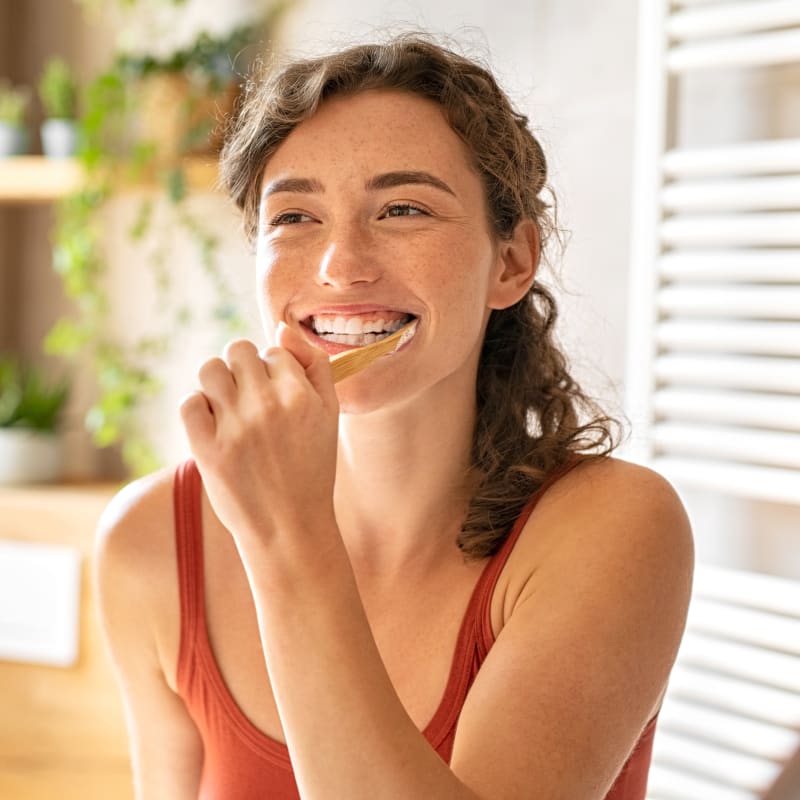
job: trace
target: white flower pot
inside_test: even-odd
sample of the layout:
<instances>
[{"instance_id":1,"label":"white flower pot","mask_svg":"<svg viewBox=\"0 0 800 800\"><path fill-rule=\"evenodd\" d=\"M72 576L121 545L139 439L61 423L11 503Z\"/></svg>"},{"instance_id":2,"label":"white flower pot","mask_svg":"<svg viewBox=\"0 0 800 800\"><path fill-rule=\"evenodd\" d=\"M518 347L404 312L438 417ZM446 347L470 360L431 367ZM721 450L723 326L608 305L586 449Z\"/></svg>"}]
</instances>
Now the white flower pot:
<instances>
[{"instance_id":1,"label":"white flower pot","mask_svg":"<svg viewBox=\"0 0 800 800\"><path fill-rule=\"evenodd\" d=\"M43 432L19 427L0 428L0 484L17 484L35 482L53 482L63 475L63 459L62 438L60 434Z\"/></svg>"},{"instance_id":2,"label":"white flower pot","mask_svg":"<svg viewBox=\"0 0 800 800\"><path fill-rule=\"evenodd\" d=\"M6 157L24 154L27 150L27 132L24 127L0 121L0 157Z\"/></svg>"},{"instance_id":3,"label":"white flower pot","mask_svg":"<svg viewBox=\"0 0 800 800\"><path fill-rule=\"evenodd\" d=\"M41 126L40 131L43 153L50 158L68 158L75 154L77 147L77 125L73 119L46 119Z\"/></svg>"}]
</instances>

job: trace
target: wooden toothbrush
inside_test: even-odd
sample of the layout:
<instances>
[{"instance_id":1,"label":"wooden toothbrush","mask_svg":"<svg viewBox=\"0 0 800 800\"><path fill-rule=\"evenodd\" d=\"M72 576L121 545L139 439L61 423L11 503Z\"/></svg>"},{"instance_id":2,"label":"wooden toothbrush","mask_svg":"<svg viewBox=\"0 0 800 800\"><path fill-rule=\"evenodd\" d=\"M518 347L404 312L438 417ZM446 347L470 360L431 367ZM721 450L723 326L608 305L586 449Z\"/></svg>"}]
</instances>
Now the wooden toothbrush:
<instances>
[{"instance_id":1,"label":"wooden toothbrush","mask_svg":"<svg viewBox=\"0 0 800 800\"><path fill-rule=\"evenodd\" d=\"M414 319L387 337L379 341L335 355L330 359L334 383L338 382L363 370L380 357L394 352L412 338L418 321Z\"/></svg>"}]
</instances>

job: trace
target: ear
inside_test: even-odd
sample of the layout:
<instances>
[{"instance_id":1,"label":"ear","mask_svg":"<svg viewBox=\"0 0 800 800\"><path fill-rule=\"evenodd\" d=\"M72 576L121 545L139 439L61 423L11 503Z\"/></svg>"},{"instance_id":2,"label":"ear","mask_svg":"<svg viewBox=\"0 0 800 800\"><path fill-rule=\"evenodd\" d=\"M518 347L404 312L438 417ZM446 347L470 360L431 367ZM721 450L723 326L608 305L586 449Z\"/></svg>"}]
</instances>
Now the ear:
<instances>
[{"instance_id":1,"label":"ear","mask_svg":"<svg viewBox=\"0 0 800 800\"><path fill-rule=\"evenodd\" d=\"M510 240L500 240L498 248L496 271L493 277L487 305L492 309L501 309L509 307L523 298L534 281L540 258L540 240L535 221L523 218L517 225Z\"/></svg>"}]
</instances>

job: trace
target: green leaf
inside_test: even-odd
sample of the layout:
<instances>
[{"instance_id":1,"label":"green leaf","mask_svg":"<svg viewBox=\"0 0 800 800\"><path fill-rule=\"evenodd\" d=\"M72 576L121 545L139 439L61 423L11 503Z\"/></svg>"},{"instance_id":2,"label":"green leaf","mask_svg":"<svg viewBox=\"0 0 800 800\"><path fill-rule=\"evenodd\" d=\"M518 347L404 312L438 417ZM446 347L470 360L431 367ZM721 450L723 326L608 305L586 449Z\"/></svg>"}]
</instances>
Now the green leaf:
<instances>
[{"instance_id":1,"label":"green leaf","mask_svg":"<svg viewBox=\"0 0 800 800\"><path fill-rule=\"evenodd\" d=\"M77 116L77 96L78 92L77 81L73 71L63 59L56 57L49 59L45 64L39 82L39 95L48 118L73 119Z\"/></svg>"},{"instance_id":2,"label":"green leaf","mask_svg":"<svg viewBox=\"0 0 800 800\"><path fill-rule=\"evenodd\" d=\"M7 427L13 426L45 431L51 431L57 428L61 413L68 400L71 382L65 377L54 379L39 368L29 365L20 365L15 359L5 358L0 367L0 426Z\"/></svg>"},{"instance_id":3,"label":"green leaf","mask_svg":"<svg viewBox=\"0 0 800 800\"><path fill-rule=\"evenodd\" d=\"M146 198L140 204L136 218L133 224L129 228L128 233L131 239L135 241L141 241L150 228L154 206L152 199Z\"/></svg>"},{"instance_id":4,"label":"green leaf","mask_svg":"<svg viewBox=\"0 0 800 800\"><path fill-rule=\"evenodd\" d=\"M125 463L132 469L134 479L153 472L163 466L162 462L153 447L141 437L130 436L124 443L122 452Z\"/></svg>"},{"instance_id":5,"label":"green leaf","mask_svg":"<svg viewBox=\"0 0 800 800\"><path fill-rule=\"evenodd\" d=\"M96 332L92 329L68 319L61 319L55 323L45 337L43 344L45 353L53 355L74 355L83 349L91 340Z\"/></svg>"},{"instance_id":6,"label":"green leaf","mask_svg":"<svg viewBox=\"0 0 800 800\"><path fill-rule=\"evenodd\" d=\"M87 413L85 420L85 424L88 431L92 433L92 440L94 444L101 448L109 446L119 441L121 434L119 425L108 419L106 414L98 406L93 406Z\"/></svg>"},{"instance_id":7,"label":"green leaf","mask_svg":"<svg viewBox=\"0 0 800 800\"><path fill-rule=\"evenodd\" d=\"M184 170L180 167L175 167L166 173L164 181L166 191L170 200L174 204L178 204L185 198L187 189Z\"/></svg>"}]
</instances>

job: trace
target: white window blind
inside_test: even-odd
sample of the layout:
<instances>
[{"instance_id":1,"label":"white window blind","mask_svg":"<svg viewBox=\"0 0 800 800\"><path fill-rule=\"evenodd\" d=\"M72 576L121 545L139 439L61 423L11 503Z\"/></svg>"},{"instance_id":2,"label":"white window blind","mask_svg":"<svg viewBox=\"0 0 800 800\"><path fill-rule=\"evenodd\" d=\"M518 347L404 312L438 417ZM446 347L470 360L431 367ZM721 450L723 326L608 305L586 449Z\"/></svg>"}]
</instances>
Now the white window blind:
<instances>
[{"instance_id":1,"label":"white window blind","mask_svg":"<svg viewBox=\"0 0 800 800\"><path fill-rule=\"evenodd\" d=\"M764 0L745 2L641 0L631 278L627 410L635 429L630 454L678 481L752 497L800 504L800 129L797 138L728 142L692 149L677 142L680 82L693 72L768 68L800 62L800 0Z\"/></svg>"}]
</instances>

